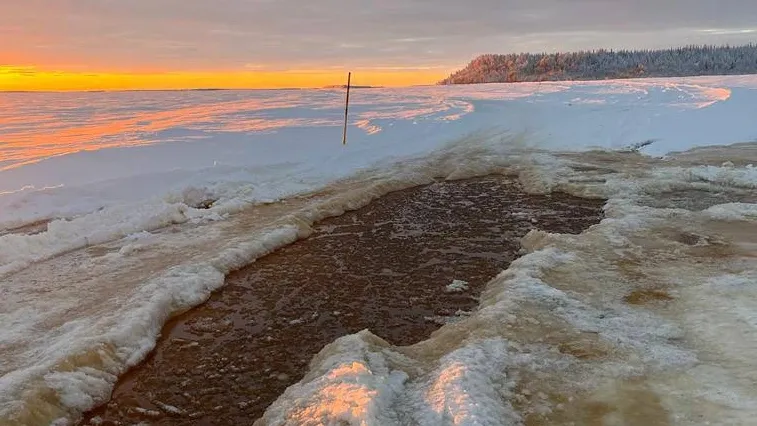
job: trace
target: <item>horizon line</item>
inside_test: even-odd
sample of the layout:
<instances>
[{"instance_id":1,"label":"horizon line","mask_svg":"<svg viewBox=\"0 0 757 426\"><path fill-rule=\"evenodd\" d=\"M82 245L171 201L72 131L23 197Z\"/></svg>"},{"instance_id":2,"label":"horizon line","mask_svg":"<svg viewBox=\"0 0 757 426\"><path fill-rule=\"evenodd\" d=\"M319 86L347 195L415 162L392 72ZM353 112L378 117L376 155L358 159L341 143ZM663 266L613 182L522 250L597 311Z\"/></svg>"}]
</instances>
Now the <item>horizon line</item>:
<instances>
[{"instance_id":1,"label":"horizon line","mask_svg":"<svg viewBox=\"0 0 757 426\"><path fill-rule=\"evenodd\" d=\"M1 64L0 69L0 93L59 93L74 92L87 93L108 92L169 91L258 90L296 90L334 88L348 69L296 70L276 72L243 70L209 71L163 71L159 72L119 71L57 71L31 65ZM408 68L387 70L358 67L356 86L405 87L436 85L465 66L462 62L458 67L415 69ZM551 54L563 54L598 51L663 51L690 48L711 48L715 49L755 47L755 42L739 44L687 44L655 49L615 49L603 47L590 50L556 51ZM478 53L470 56L474 59L483 56L518 55L514 53ZM531 54L550 54L549 52Z\"/></svg>"},{"instance_id":2,"label":"horizon line","mask_svg":"<svg viewBox=\"0 0 757 426\"><path fill-rule=\"evenodd\" d=\"M346 85L333 85L335 86L291 87L271 87L247 88L243 87L239 88L215 88L211 87L205 88L186 88L164 89L141 88L129 89L98 89L80 90L74 89L70 90L66 89L54 90L43 89L37 90L8 90L0 89L0 94L5 93L103 93L126 92L170 92L193 91L284 91L307 90L331 90L346 88ZM352 85L351 90L360 90L401 88L414 87L437 86L441 84L437 83L415 84L388 86L380 86Z\"/></svg>"}]
</instances>

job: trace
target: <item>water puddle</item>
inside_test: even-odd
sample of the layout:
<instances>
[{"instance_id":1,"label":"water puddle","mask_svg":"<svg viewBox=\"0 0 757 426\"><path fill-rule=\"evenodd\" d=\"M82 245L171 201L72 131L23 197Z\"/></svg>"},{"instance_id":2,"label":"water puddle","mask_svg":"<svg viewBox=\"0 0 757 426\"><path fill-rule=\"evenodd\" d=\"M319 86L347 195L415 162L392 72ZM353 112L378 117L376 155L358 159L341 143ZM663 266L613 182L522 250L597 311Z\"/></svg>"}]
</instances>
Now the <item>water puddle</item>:
<instances>
[{"instance_id":1,"label":"water puddle","mask_svg":"<svg viewBox=\"0 0 757 426\"><path fill-rule=\"evenodd\" d=\"M227 285L203 305L172 320L164 328L163 337L150 357L121 380L108 404L88 414L81 424L123 425L144 422L156 425L224 425L251 424L286 388L302 379L314 354L339 337L367 329L394 345L409 345L425 339L445 323L462 318L478 306L478 297L486 283L518 257L521 237L534 228L556 233L579 233L601 219L603 201L578 198L558 193L542 196L525 194L513 180L498 175L468 180L444 182L392 193L361 209L318 223L311 237L287 246L228 276ZM584 354L583 348L565 348Z\"/></svg>"}]
</instances>

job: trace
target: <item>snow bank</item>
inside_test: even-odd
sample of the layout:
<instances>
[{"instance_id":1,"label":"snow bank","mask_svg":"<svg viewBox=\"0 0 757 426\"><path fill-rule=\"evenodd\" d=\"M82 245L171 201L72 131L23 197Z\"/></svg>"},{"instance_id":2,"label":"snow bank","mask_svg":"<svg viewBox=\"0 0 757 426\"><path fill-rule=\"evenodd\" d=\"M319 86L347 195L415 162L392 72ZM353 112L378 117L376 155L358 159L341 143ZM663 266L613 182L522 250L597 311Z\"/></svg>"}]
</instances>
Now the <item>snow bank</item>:
<instances>
[{"instance_id":1,"label":"snow bank","mask_svg":"<svg viewBox=\"0 0 757 426\"><path fill-rule=\"evenodd\" d=\"M438 368L425 372L425 366L399 352L393 351L386 342L365 331L355 335L343 337L325 348L313 364L314 369L302 382L289 388L256 424L299 425L317 425L338 423L370 425L441 424L476 424L485 425L508 424L521 419L511 406L502 400L509 398L512 384L502 372L510 360L505 341L498 339L486 341L475 347L465 347L445 355L439 362Z\"/></svg>"}]
</instances>

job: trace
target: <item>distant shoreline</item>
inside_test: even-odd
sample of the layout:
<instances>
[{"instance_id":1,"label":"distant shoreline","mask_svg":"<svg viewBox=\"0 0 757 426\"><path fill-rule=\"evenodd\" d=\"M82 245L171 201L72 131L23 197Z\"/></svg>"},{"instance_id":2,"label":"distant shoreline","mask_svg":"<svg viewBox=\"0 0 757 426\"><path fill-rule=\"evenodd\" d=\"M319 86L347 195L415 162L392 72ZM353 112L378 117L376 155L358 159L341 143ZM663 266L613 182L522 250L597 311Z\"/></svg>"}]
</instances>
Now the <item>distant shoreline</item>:
<instances>
[{"instance_id":1,"label":"distant shoreline","mask_svg":"<svg viewBox=\"0 0 757 426\"><path fill-rule=\"evenodd\" d=\"M618 80L638 78L661 78L694 77L721 75L750 75L757 74L757 45L749 44L742 46L691 46L672 49L656 50L602 50L555 53L485 54L474 59L464 68L453 73L447 78L439 82L440 85L497 83L541 82L546 81L585 81Z\"/></svg>"},{"instance_id":2,"label":"distant shoreline","mask_svg":"<svg viewBox=\"0 0 757 426\"><path fill-rule=\"evenodd\" d=\"M113 93L136 92L193 92L216 91L289 91L312 90L318 90L318 88L306 88L289 87L285 88L199 88L177 89L112 89L76 90L0 90L0 94L9 93L27 93L31 94L38 93Z\"/></svg>"},{"instance_id":3,"label":"distant shoreline","mask_svg":"<svg viewBox=\"0 0 757 426\"><path fill-rule=\"evenodd\" d=\"M320 87L304 87L300 88L296 87L276 88L200 88L178 89L129 89L95 90L0 90L0 94L20 94L25 93L29 94L42 93L113 93L136 92L202 92L225 91L291 91L312 90L335 89L346 89L347 85L332 85ZM386 88L386 86L362 86L350 85L351 89L379 89ZM430 82L430 84L405 86L407 87L428 86L436 85Z\"/></svg>"},{"instance_id":4,"label":"distant shoreline","mask_svg":"<svg viewBox=\"0 0 757 426\"><path fill-rule=\"evenodd\" d=\"M446 79L441 82L403 86L351 86L352 89L393 89L427 87L433 87L441 85L492 84L507 84L547 82L558 83L622 80L657 78L686 78L709 77L726 77L753 76L757 75L757 71L748 73L720 74L679 75L671 76L652 75L638 76L613 77L591 78L572 78L541 80L507 81L457 82L447 84ZM129 93L136 92L157 93L166 92L171 93L180 92L245 91L296 91L346 89L346 85L337 85L333 86L316 87L264 88L204 88L182 89L125 89L103 90L0 90L0 97L4 94L54 94L113 93Z\"/></svg>"},{"instance_id":5,"label":"distant shoreline","mask_svg":"<svg viewBox=\"0 0 757 426\"><path fill-rule=\"evenodd\" d=\"M350 85L351 90L352 89L371 89L384 88L384 86L380 86L360 85ZM331 85L327 86L322 87L328 89L346 89L348 85Z\"/></svg>"}]
</instances>

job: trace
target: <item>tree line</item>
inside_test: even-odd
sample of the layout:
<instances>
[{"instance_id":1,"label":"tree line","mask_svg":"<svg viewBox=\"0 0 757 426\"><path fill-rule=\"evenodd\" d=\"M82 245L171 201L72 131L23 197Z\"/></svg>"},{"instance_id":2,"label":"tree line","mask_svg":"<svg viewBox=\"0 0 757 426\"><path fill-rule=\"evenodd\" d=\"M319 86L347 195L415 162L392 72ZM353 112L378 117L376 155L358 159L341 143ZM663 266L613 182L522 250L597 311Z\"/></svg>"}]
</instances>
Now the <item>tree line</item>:
<instances>
[{"instance_id":1,"label":"tree line","mask_svg":"<svg viewBox=\"0 0 757 426\"><path fill-rule=\"evenodd\" d=\"M757 44L750 44L742 46L690 46L660 50L599 50L559 53L484 54L474 59L463 69L453 73L438 84L460 84L578 80L622 79L626 78L753 74L757 73Z\"/></svg>"}]
</instances>

